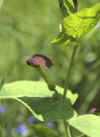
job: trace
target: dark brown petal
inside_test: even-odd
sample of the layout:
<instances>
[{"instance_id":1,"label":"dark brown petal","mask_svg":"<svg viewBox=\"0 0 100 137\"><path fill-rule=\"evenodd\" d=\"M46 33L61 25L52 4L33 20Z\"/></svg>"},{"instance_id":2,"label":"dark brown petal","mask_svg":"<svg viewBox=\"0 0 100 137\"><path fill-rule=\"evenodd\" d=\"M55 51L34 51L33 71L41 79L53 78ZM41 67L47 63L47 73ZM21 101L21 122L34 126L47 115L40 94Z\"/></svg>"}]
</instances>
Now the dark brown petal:
<instances>
[{"instance_id":1,"label":"dark brown petal","mask_svg":"<svg viewBox=\"0 0 100 137\"><path fill-rule=\"evenodd\" d=\"M39 54L35 54L37 55L33 55L32 58L28 59L27 62L28 65L39 66L41 66L46 68L50 68L53 64L52 62L47 56Z\"/></svg>"}]
</instances>

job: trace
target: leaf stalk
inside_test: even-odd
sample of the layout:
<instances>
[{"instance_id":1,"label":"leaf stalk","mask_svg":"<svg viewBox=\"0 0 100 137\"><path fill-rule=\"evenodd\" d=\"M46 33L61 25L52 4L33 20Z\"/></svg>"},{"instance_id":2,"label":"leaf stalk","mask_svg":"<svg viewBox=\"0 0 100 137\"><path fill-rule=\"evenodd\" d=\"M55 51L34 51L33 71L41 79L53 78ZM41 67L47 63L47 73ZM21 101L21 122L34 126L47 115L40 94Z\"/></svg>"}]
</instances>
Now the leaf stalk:
<instances>
[{"instance_id":1,"label":"leaf stalk","mask_svg":"<svg viewBox=\"0 0 100 137\"><path fill-rule=\"evenodd\" d=\"M63 101L66 97L67 91L69 84L71 73L72 68L74 60L78 46L76 44L75 46L72 53L71 59L67 73L65 79L64 86L64 90Z\"/></svg>"}]
</instances>

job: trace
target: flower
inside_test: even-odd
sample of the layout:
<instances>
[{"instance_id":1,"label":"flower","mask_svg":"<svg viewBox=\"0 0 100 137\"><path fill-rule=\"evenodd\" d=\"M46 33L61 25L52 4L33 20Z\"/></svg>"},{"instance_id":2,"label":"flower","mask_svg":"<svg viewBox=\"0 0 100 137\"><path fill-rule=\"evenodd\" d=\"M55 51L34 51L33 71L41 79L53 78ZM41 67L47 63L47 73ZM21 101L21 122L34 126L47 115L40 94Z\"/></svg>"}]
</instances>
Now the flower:
<instances>
[{"instance_id":1,"label":"flower","mask_svg":"<svg viewBox=\"0 0 100 137\"><path fill-rule=\"evenodd\" d=\"M31 116L31 117L28 118L28 122L32 124L32 123L36 122L36 119L35 118Z\"/></svg>"},{"instance_id":2,"label":"flower","mask_svg":"<svg viewBox=\"0 0 100 137\"><path fill-rule=\"evenodd\" d=\"M28 66L29 65L36 68L37 70L40 74L47 84L49 89L51 90L55 90L55 86L49 79L45 74L41 68L41 66L48 69L53 65L52 61L46 56L45 55L37 54L33 56L31 57L33 58L29 58L26 62Z\"/></svg>"},{"instance_id":3,"label":"flower","mask_svg":"<svg viewBox=\"0 0 100 137\"><path fill-rule=\"evenodd\" d=\"M20 134L24 134L23 135L27 134L28 130L28 128L24 125L20 125L16 127L16 132Z\"/></svg>"},{"instance_id":4,"label":"flower","mask_svg":"<svg viewBox=\"0 0 100 137\"><path fill-rule=\"evenodd\" d=\"M54 127L55 126L54 122L48 122L44 124L47 125L49 127Z\"/></svg>"},{"instance_id":5,"label":"flower","mask_svg":"<svg viewBox=\"0 0 100 137\"><path fill-rule=\"evenodd\" d=\"M53 64L52 62L47 56L39 54L35 54L37 55L32 56L32 58L30 58L25 62L29 65L35 67L40 67L41 66L46 68L50 68Z\"/></svg>"},{"instance_id":6,"label":"flower","mask_svg":"<svg viewBox=\"0 0 100 137\"><path fill-rule=\"evenodd\" d=\"M0 112L3 116L5 113L5 107L2 105L0 105Z\"/></svg>"}]
</instances>

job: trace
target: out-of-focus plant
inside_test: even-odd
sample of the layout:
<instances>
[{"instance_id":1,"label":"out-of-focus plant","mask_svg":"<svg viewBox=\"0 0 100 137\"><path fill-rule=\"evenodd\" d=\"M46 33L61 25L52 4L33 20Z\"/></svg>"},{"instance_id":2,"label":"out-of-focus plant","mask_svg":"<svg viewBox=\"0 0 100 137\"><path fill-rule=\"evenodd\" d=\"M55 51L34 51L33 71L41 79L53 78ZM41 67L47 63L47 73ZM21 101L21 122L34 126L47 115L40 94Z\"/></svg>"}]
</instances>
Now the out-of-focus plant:
<instances>
[{"instance_id":1,"label":"out-of-focus plant","mask_svg":"<svg viewBox=\"0 0 100 137\"><path fill-rule=\"evenodd\" d=\"M38 54L34 55L26 61L27 64L32 67L36 69L40 74L44 80L45 81L31 81L25 80L8 83L1 86L0 96L0 100L4 100L6 99L10 100L12 99L24 105L31 113L34 117L29 117L27 121L31 124L35 123L36 121L40 121L45 122L45 125L38 124L33 126L31 125L34 132L34 136L39 137L57 137L59 136L58 132L49 127L55 127L55 123L61 123L63 132L59 131L60 135L65 137L71 137L72 135L70 127L71 128L72 127L76 129L81 132L80 134L81 136L85 135L93 137L99 137L100 135L100 129L99 131L100 124L100 120L99 116L94 115L96 114L79 115L73 107L74 103L75 103L78 96L77 94L73 94L69 88L69 86L71 75L72 70L74 67L74 61L78 48L81 48L81 42L88 32L89 33L96 26L100 19L100 3L98 3L91 7L82 9L79 12L78 9L79 1L75 0L58 0L60 9L61 9L62 15L62 20L59 26L59 33L56 39L52 40L51 43L55 45L62 46L65 51L68 46L73 49L72 56L70 57L70 61L69 66L65 75L65 78L63 84L63 88L57 85L54 81L54 77L51 73L52 77L47 77L47 73L49 73L51 68L54 64L53 61L43 54ZM18 124L18 126L13 128L12 133L13 136L16 135L16 136L21 135L27 136L28 134L28 127L24 124ZM0 108L0 112L3 116L5 113L5 108L1 104ZM17 37L19 36L16 36L16 40L18 40ZM10 126L9 124L8 128L8 130Z\"/></svg>"}]
</instances>

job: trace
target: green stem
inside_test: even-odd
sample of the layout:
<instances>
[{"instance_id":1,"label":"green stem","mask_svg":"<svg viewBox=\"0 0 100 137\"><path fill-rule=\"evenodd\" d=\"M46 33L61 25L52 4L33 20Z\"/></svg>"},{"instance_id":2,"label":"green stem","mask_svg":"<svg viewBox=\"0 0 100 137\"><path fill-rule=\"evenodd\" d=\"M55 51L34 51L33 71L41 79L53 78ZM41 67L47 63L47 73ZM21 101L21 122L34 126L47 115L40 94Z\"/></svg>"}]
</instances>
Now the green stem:
<instances>
[{"instance_id":1,"label":"green stem","mask_svg":"<svg viewBox=\"0 0 100 137\"><path fill-rule=\"evenodd\" d=\"M75 46L72 53L71 59L67 73L65 80L64 87L64 92L63 99L67 98L66 97L68 87L70 79L71 72L74 60L75 56L78 46L76 44Z\"/></svg>"},{"instance_id":2,"label":"green stem","mask_svg":"<svg viewBox=\"0 0 100 137\"><path fill-rule=\"evenodd\" d=\"M77 137L83 137L84 136L83 132L80 136Z\"/></svg>"},{"instance_id":3,"label":"green stem","mask_svg":"<svg viewBox=\"0 0 100 137\"><path fill-rule=\"evenodd\" d=\"M53 91L57 92L55 88L55 85L50 82L50 80L49 80L39 66L38 68L37 66L37 69L41 75L43 79L44 79L47 84L49 89L51 90L55 90Z\"/></svg>"},{"instance_id":4,"label":"green stem","mask_svg":"<svg viewBox=\"0 0 100 137\"><path fill-rule=\"evenodd\" d=\"M65 129L66 137L71 137L71 134L69 125L64 119L64 123Z\"/></svg>"},{"instance_id":5,"label":"green stem","mask_svg":"<svg viewBox=\"0 0 100 137\"><path fill-rule=\"evenodd\" d=\"M94 79L93 82L91 85L92 85L90 89L88 90L92 92L88 92L88 94L85 99L83 103L80 107L79 112L82 113L87 113L89 107L91 103L97 94L98 90L99 90L99 86L98 86L100 82L99 77L97 77L94 82Z\"/></svg>"},{"instance_id":6,"label":"green stem","mask_svg":"<svg viewBox=\"0 0 100 137\"><path fill-rule=\"evenodd\" d=\"M64 1L62 0L58 0L60 9L61 9L62 14L63 12L62 10L64 6Z\"/></svg>"},{"instance_id":7,"label":"green stem","mask_svg":"<svg viewBox=\"0 0 100 137\"><path fill-rule=\"evenodd\" d=\"M64 4L63 0L58 0L59 4L59 7L62 8Z\"/></svg>"},{"instance_id":8,"label":"green stem","mask_svg":"<svg viewBox=\"0 0 100 137\"><path fill-rule=\"evenodd\" d=\"M65 17L68 15L67 10L65 7L64 2L64 0L58 0L59 6L61 10L61 12L64 18Z\"/></svg>"}]
</instances>

